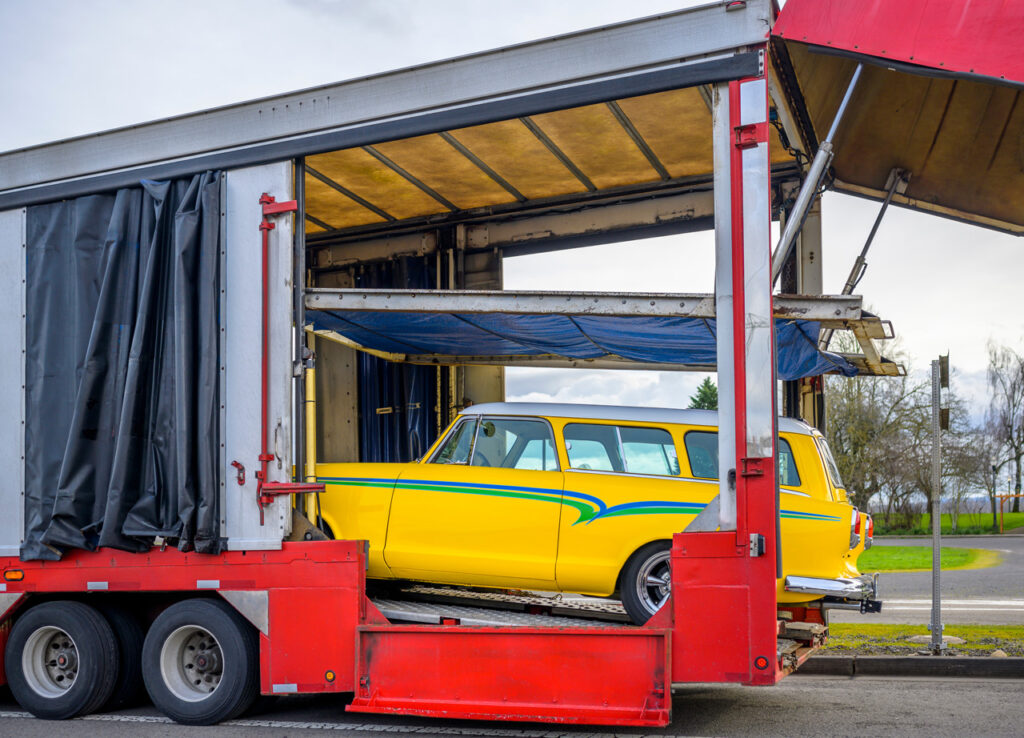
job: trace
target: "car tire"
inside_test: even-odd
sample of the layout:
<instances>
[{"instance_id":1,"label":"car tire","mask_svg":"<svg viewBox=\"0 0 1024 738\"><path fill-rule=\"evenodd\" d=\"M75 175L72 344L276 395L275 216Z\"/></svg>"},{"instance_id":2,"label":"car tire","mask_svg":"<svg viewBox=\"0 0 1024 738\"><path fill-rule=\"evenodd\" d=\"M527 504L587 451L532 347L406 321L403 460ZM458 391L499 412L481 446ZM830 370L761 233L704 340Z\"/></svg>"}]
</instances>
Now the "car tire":
<instances>
[{"instance_id":1,"label":"car tire","mask_svg":"<svg viewBox=\"0 0 1024 738\"><path fill-rule=\"evenodd\" d=\"M21 706L39 719L66 719L94 712L109 699L114 689L119 657L118 642L108 621L93 607L75 601L52 601L35 606L19 617L11 630L5 652L5 669L12 694Z\"/></svg>"},{"instance_id":2,"label":"car tire","mask_svg":"<svg viewBox=\"0 0 1024 738\"><path fill-rule=\"evenodd\" d=\"M142 661L146 688L155 706L167 716L179 723L190 725L210 725L237 717L250 707L258 694L260 667L256 630L224 601L198 598L179 602L166 609L154 622L145 638Z\"/></svg>"},{"instance_id":3,"label":"car tire","mask_svg":"<svg viewBox=\"0 0 1024 738\"><path fill-rule=\"evenodd\" d=\"M623 606L631 619L636 625L643 625L657 612L667 599L670 593L670 563L671 541L655 541L640 548L630 557L623 569L620 585L620 589Z\"/></svg>"},{"instance_id":4,"label":"car tire","mask_svg":"<svg viewBox=\"0 0 1024 738\"><path fill-rule=\"evenodd\" d=\"M119 658L114 688L110 697L101 708L101 713L135 705L140 702L143 693L142 654L145 632L138 618L123 607L111 605L100 607L101 612L111 626L118 644Z\"/></svg>"}]
</instances>

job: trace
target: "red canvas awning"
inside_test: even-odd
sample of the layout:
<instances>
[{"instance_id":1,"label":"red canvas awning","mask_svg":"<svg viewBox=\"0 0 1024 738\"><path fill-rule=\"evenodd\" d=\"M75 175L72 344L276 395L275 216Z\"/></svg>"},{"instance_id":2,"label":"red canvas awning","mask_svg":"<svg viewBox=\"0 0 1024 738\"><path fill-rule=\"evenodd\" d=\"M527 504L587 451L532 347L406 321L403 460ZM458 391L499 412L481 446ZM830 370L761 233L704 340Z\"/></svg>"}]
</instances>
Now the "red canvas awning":
<instances>
[{"instance_id":1,"label":"red canvas awning","mask_svg":"<svg viewBox=\"0 0 1024 738\"><path fill-rule=\"evenodd\" d=\"M906 193L893 197L896 203L1020 234L1024 232L1024 10L1020 0L862 0L789 0L772 30L774 71L785 83L808 153L812 153L833 117L857 62L867 65L836 139L835 190L882 198L891 169L905 169L913 175Z\"/></svg>"}]
</instances>

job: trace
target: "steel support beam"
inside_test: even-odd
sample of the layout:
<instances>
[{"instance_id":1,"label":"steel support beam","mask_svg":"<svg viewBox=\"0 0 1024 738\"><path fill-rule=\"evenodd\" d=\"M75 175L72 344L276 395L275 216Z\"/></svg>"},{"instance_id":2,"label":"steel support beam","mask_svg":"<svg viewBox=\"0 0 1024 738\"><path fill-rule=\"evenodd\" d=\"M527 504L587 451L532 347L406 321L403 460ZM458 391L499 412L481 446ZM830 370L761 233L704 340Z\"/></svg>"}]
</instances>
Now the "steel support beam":
<instances>
[{"instance_id":1,"label":"steel support beam","mask_svg":"<svg viewBox=\"0 0 1024 738\"><path fill-rule=\"evenodd\" d=\"M844 94L826 137L820 144L809 169L772 259L771 268L772 283L776 280L802 226L811 203L818 195L818 187L833 158L833 140L859 81L863 68L863 64L858 64Z\"/></svg>"},{"instance_id":2,"label":"steel support beam","mask_svg":"<svg viewBox=\"0 0 1024 738\"><path fill-rule=\"evenodd\" d=\"M777 651L778 504L775 453L775 352L772 319L768 120L768 97L764 75L716 86L714 101L716 201L716 235L717 358L719 385L719 531L709 530L711 521L698 532L676 533L672 548L673 674L688 682L738 681L750 684L773 684L783 675ZM708 603L728 611L731 618L706 619ZM707 658L706 642L716 642L715 658Z\"/></svg>"},{"instance_id":3,"label":"steel support beam","mask_svg":"<svg viewBox=\"0 0 1024 738\"><path fill-rule=\"evenodd\" d=\"M386 311L429 313L479 313L652 316L716 318L716 296L703 293L674 294L668 293L592 293L565 291L437 290L334 288L307 289L305 301L307 310ZM796 320L810 320L845 328L862 318L861 296L807 296L783 295L775 299L774 317Z\"/></svg>"},{"instance_id":4,"label":"steel support beam","mask_svg":"<svg viewBox=\"0 0 1024 738\"><path fill-rule=\"evenodd\" d=\"M774 15L771 0L749 0L730 11L721 2L372 76L16 151L0 158L0 191L196 157L218 151L235 150L353 128L399 123L447 110L464 113L460 122L436 121L420 133L474 124L468 109L480 101L512 101L544 90L558 93L548 106L507 106L490 121L654 91L688 83L675 72L693 61L701 64L743 53L750 46L763 43ZM651 72L668 74L665 80L645 90L629 80ZM599 95L576 96L579 87L594 90L594 83L610 83ZM283 150L275 154L279 159L313 151L312 147L299 145L299 151ZM715 81L736 74L730 69L724 77L691 80L689 85ZM390 138L418 135L412 130Z\"/></svg>"}]
</instances>

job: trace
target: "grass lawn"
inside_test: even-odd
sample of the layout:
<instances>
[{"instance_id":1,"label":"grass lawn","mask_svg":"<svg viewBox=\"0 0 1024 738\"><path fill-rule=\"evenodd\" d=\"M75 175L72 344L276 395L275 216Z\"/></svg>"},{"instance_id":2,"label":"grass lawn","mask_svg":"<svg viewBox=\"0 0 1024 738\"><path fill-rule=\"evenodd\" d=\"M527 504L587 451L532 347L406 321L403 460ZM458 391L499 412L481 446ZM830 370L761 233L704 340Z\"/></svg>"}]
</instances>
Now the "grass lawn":
<instances>
[{"instance_id":1,"label":"grass lawn","mask_svg":"<svg viewBox=\"0 0 1024 738\"><path fill-rule=\"evenodd\" d=\"M957 534L989 534L993 532L992 525L992 517L990 512L966 514L962 512L959 517ZM900 529L887 530L880 518L876 518L876 535L931 535L931 529L930 514L922 514L919 525L912 530ZM1008 511L1011 503L1007 502L1004 514L1004 530L1008 531L1017 528L1024 527L1024 512L1013 513ZM941 519L941 531L944 536L952 534L950 514L944 513ZM994 531L998 533L998 526Z\"/></svg>"},{"instance_id":2,"label":"grass lawn","mask_svg":"<svg viewBox=\"0 0 1024 738\"><path fill-rule=\"evenodd\" d=\"M930 570L932 565L932 550L930 546L875 546L860 555L856 565L862 572L873 571L885 572ZM940 550L940 563L942 570L962 569L978 569L997 565L1000 560L998 552L974 549L943 547Z\"/></svg>"},{"instance_id":3,"label":"grass lawn","mask_svg":"<svg viewBox=\"0 0 1024 738\"><path fill-rule=\"evenodd\" d=\"M927 648L927 644L910 643L909 638L916 635L929 635L925 625L903 625L844 623L835 623L829 626L829 642L821 653L836 655L848 654L877 655L912 655ZM961 638L966 642L956 645L949 645L949 655L986 656L996 649L1001 649L1009 656L1024 656L1024 626L946 625L945 635Z\"/></svg>"}]
</instances>

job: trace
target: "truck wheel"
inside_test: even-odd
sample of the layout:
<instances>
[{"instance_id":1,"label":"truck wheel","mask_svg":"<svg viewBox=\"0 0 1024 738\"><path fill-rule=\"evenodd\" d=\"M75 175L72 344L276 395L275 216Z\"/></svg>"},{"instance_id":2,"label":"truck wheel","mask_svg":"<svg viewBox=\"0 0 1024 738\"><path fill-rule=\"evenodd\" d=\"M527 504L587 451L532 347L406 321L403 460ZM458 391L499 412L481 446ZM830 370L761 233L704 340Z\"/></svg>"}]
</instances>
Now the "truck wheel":
<instances>
[{"instance_id":1,"label":"truck wheel","mask_svg":"<svg viewBox=\"0 0 1024 738\"><path fill-rule=\"evenodd\" d=\"M671 541L656 541L642 547L631 556L623 570L620 588L624 608L634 623L640 625L645 623L658 611L668 598L671 590L670 573L670 563Z\"/></svg>"},{"instance_id":2,"label":"truck wheel","mask_svg":"<svg viewBox=\"0 0 1024 738\"><path fill-rule=\"evenodd\" d=\"M118 643L119 659L115 684L111 696L101 708L102 712L112 711L139 703L143 689L141 658L145 633L139 619L124 608L112 605L99 608L111 627Z\"/></svg>"},{"instance_id":3,"label":"truck wheel","mask_svg":"<svg viewBox=\"0 0 1024 738\"><path fill-rule=\"evenodd\" d=\"M192 599L179 602L166 609L153 623L145 639L142 658L143 672L146 688L155 706L167 716L179 723L191 725L209 725L237 717L251 705L258 693L259 677L258 641L253 627L225 602L211 599Z\"/></svg>"},{"instance_id":4,"label":"truck wheel","mask_svg":"<svg viewBox=\"0 0 1024 738\"><path fill-rule=\"evenodd\" d=\"M41 604L30 609L16 621L11 631L5 654L5 669L13 695L21 706L39 719L65 719L94 712L109 699L114 688L119 657L118 644L110 625L96 609L78 602L68 601L55 601Z\"/></svg>"}]
</instances>

